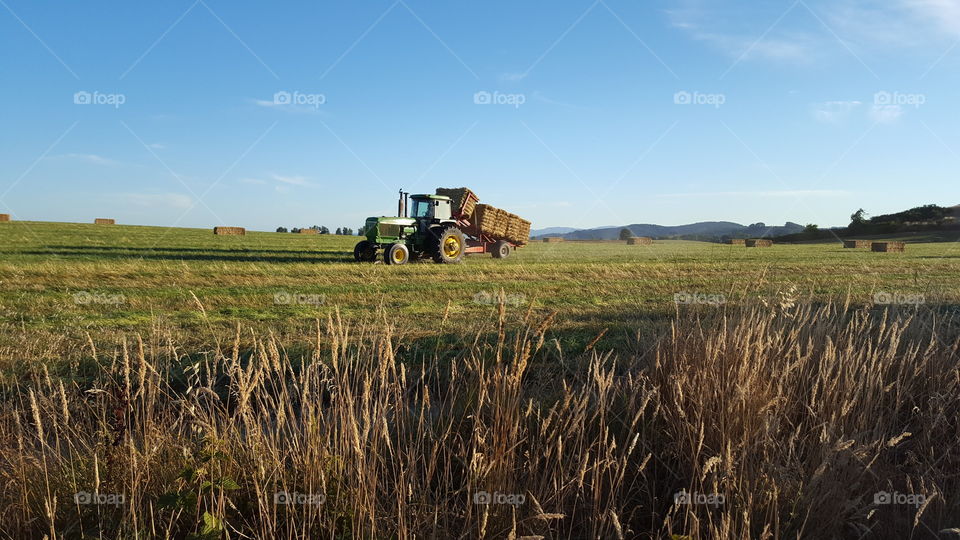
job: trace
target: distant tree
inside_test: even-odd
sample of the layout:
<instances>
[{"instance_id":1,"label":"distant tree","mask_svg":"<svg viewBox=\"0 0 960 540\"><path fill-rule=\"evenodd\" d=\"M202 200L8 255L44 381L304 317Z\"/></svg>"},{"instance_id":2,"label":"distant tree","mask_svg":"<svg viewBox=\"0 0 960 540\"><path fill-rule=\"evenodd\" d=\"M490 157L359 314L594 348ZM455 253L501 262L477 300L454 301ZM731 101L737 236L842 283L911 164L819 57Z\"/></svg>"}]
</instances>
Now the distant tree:
<instances>
[{"instance_id":1,"label":"distant tree","mask_svg":"<svg viewBox=\"0 0 960 540\"><path fill-rule=\"evenodd\" d=\"M633 233L627 228L624 228L619 231L619 239L621 240L625 240L633 237Z\"/></svg>"},{"instance_id":2,"label":"distant tree","mask_svg":"<svg viewBox=\"0 0 960 540\"><path fill-rule=\"evenodd\" d=\"M810 223L805 226L803 232L806 234L814 235L818 232L819 228L817 224Z\"/></svg>"},{"instance_id":3,"label":"distant tree","mask_svg":"<svg viewBox=\"0 0 960 540\"><path fill-rule=\"evenodd\" d=\"M330 230L325 226L320 226L319 229L319 233L322 234L330 234Z\"/></svg>"},{"instance_id":4,"label":"distant tree","mask_svg":"<svg viewBox=\"0 0 960 540\"><path fill-rule=\"evenodd\" d=\"M353 230L349 228L345 227L341 230L343 230L343 235L352 236L353 234Z\"/></svg>"},{"instance_id":5,"label":"distant tree","mask_svg":"<svg viewBox=\"0 0 960 540\"><path fill-rule=\"evenodd\" d=\"M302 229L298 228L295 227L291 229L290 232L296 234L300 232L301 230Z\"/></svg>"},{"instance_id":6,"label":"distant tree","mask_svg":"<svg viewBox=\"0 0 960 540\"><path fill-rule=\"evenodd\" d=\"M860 208L854 213L850 216L851 222L850 227L855 227L864 225L867 221L866 217L866 213L864 209Z\"/></svg>"},{"instance_id":7,"label":"distant tree","mask_svg":"<svg viewBox=\"0 0 960 540\"><path fill-rule=\"evenodd\" d=\"M366 225L365 224L359 228L357 232L357 235L360 236L364 236L365 234L365 229Z\"/></svg>"},{"instance_id":8,"label":"distant tree","mask_svg":"<svg viewBox=\"0 0 960 540\"><path fill-rule=\"evenodd\" d=\"M287 228L280 226L282 227L278 227L276 230L277 233L287 233L288 231L288 229Z\"/></svg>"},{"instance_id":9,"label":"distant tree","mask_svg":"<svg viewBox=\"0 0 960 540\"><path fill-rule=\"evenodd\" d=\"M343 233L342 229L339 227L338 227L335 232L335 235L342 235Z\"/></svg>"}]
</instances>

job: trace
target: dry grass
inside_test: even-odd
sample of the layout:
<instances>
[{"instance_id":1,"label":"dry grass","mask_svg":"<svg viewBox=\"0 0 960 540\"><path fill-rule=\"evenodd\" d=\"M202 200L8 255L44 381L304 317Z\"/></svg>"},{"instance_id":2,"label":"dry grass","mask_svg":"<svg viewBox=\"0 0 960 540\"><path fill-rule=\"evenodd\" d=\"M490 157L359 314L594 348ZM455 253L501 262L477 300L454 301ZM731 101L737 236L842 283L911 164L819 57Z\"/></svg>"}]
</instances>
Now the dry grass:
<instances>
[{"instance_id":1,"label":"dry grass","mask_svg":"<svg viewBox=\"0 0 960 540\"><path fill-rule=\"evenodd\" d=\"M45 362L27 363L0 384L0 535L7 537L180 537L196 535L271 538L491 538L530 536L560 538L825 538L921 538L957 524L960 402L957 319L924 311L874 311L837 304L800 305L786 300L770 307L734 308L714 316L679 313L666 336L637 336L637 353L575 355L558 350L562 362L543 364L544 351L558 347L551 337L552 316L536 321L531 311L508 320L502 303L454 358L396 356L404 337L395 335L386 311L356 327L340 322L338 313L320 325L310 348L238 328L232 343L211 342L205 354L188 358L161 329L108 346L92 340L52 374ZM928 501L920 507L874 504L875 492L922 494ZM74 504L74 492L124 495L117 506ZM524 496L522 505L473 504L480 491ZM723 495L717 506L675 504L674 493ZM42 342L0 352L1 359L44 358ZM275 492L311 495L317 504L275 505Z\"/></svg>"},{"instance_id":2,"label":"dry grass","mask_svg":"<svg viewBox=\"0 0 960 540\"><path fill-rule=\"evenodd\" d=\"M241 227L225 227L221 226L219 227L214 227L214 235L237 235L242 236L246 234L245 228Z\"/></svg>"}]
</instances>

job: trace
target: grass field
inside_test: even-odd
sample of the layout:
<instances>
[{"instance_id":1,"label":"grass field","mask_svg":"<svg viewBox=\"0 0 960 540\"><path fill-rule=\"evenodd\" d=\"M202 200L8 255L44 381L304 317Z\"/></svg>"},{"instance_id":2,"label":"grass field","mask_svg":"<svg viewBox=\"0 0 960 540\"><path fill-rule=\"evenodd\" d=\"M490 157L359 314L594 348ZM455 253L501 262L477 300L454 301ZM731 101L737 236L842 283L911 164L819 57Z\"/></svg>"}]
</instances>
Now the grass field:
<instances>
[{"instance_id":1,"label":"grass field","mask_svg":"<svg viewBox=\"0 0 960 540\"><path fill-rule=\"evenodd\" d=\"M509 308L557 313L555 327L572 346L582 345L607 328L603 343L613 346L623 335L676 312L676 294L721 295L727 303L750 303L791 290L802 298L820 301L850 297L856 303L872 303L876 292L922 294L931 305L960 304L960 249L953 243L914 243L905 254L881 254L843 249L837 244L793 245L759 249L696 242L668 241L649 246L627 246L618 242L533 243L502 262L487 256L470 256L464 265L448 267L427 262L400 267L356 264L350 255L357 237L317 236L254 232L242 237L216 237L209 230L14 222L3 225L0 256L0 321L36 333L73 334L95 328L99 334L146 329L159 322L175 330L187 341L213 327L232 329L238 321L287 333L311 332L316 320L337 309L347 321L360 321L381 306L393 313L399 329L412 337L435 335L444 324L463 324L488 318L493 310L483 299L502 290ZM688 311L712 308L710 304L684 306Z\"/></svg>"},{"instance_id":2,"label":"grass field","mask_svg":"<svg viewBox=\"0 0 960 540\"><path fill-rule=\"evenodd\" d=\"M483 255L452 267L425 263L400 267L352 262L353 237L260 233L216 238L209 230L14 222L0 224L0 480L0 537L385 538L936 538L942 530L960 527L960 251L954 243L912 243L903 254L844 249L837 244L782 245L760 248L677 241L641 246L597 242L533 243L502 262ZM75 499L79 492L123 500L97 505ZM310 504L277 504L279 492L303 498ZM492 505L476 497L492 493Z\"/></svg>"}]
</instances>

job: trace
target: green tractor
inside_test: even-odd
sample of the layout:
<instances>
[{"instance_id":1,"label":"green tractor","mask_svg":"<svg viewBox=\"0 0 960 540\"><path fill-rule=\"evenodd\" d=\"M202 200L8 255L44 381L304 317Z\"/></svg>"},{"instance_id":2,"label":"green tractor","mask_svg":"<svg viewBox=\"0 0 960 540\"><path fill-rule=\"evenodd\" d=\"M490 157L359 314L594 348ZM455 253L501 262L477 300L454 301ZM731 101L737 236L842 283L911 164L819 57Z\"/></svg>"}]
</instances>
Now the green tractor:
<instances>
[{"instance_id":1,"label":"green tractor","mask_svg":"<svg viewBox=\"0 0 960 540\"><path fill-rule=\"evenodd\" d=\"M516 246L502 239L492 239L478 233L470 234L470 222L462 215L462 208L454 208L451 198L443 195L423 194L410 195L401 190L398 205L398 217L371 217L366 220L364 230L365 238L354 247L354 257L359 262L375 262L380 255L388 265L401 265L417 259L431 258L438 264L459 264L466 254L491 252L497 258L507 257Z\"/></svg>"}]
</instances>

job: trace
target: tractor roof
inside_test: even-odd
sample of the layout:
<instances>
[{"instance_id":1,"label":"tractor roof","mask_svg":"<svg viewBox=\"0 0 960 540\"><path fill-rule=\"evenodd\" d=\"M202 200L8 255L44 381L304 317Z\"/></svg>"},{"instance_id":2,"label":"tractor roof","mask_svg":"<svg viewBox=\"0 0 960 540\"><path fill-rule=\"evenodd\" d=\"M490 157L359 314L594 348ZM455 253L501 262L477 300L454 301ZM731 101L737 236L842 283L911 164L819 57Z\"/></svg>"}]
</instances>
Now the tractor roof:
<instances>
[{"instance_id":1,"label":"tractor roof","mask_svg":"<svg viewBox=\"0 0 960 540\"><path fill-rule=\"evenodd\" d=\"M429 194L416 194L411 196L412 199L420 199L441 200L452 200L448 196Z\"/></svg>"}]
</instances>

